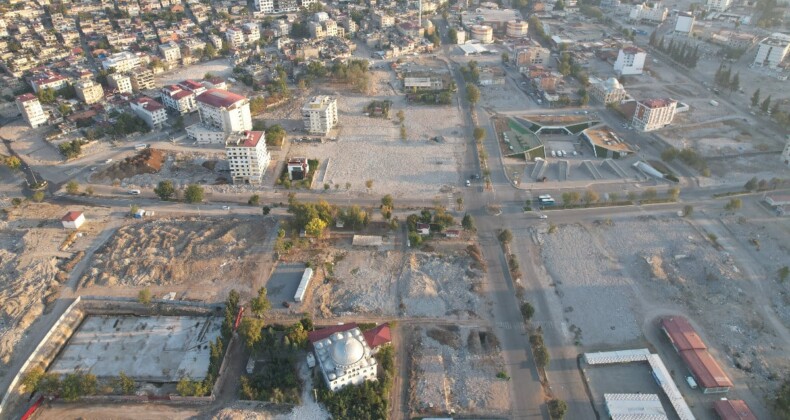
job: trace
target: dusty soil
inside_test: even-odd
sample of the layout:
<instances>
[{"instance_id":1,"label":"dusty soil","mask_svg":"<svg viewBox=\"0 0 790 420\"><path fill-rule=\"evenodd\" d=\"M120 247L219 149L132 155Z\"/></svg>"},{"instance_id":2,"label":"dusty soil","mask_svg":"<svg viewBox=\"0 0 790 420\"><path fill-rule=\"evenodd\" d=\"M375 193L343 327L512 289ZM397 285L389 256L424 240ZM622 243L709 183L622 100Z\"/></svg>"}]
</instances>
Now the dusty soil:
<instances>
[{"instance_id":1,"label":"dusty soil","mask_svg":"<svg viewBox=\"0 0 790 420\"><path fill-rule=\"evenodd\" d=\"M409 405L413 416L453 413L461 414L491 415L504 413L510 406L509 388L505 379L496 378L497 373L505 370L504 361L501 355L498 339L489 331L477 328L450 326L418 327L411 333L415 337L410 376Z\"/></svg>"},{"instance_id":2,"label":"dusty soil","mask_svg":"<svg viewBox=\"0 0 790 420\"><path fill-rule=\"evenodd\" d=\"M236 284L249 284L259 276L258 270L260 262L258 245L263 241L266 232L262 224L252 219L240 218L209 219L193 218L162 219L129 224L119 229L108 242L95 252L94 259L81 280L81 286L151 286L188 284L197 288L206 287L231 280Z\"/></svg>"},{"instance_id":3,"label":"dusty soil","mask_svg":"<svg viewBox=\"0 0 790 420\"><path fill-rule=\"evenodd\" d=\"M90 182L97 183L131 185L150 187L156 186L161 180L171 180L178 188L191 183L212 184L226 184L229 178L228 165L223 152L215 152L209 151L197 153L169 152L156 149L146 149L135 155L113 164L92 174Z\"/></svg>"}]
</instances>

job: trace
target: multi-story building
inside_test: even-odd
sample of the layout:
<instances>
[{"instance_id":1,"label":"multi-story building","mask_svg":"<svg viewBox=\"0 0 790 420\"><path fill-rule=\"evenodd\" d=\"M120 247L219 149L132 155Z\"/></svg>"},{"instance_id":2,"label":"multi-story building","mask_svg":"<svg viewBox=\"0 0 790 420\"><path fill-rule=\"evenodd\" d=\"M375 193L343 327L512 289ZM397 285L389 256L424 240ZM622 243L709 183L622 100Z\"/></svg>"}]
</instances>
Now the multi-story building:
<instances>
[{"instance_id":1,"label":"multi-story building","mask_svg":"<svg viewBox=\"0 0 790 420\"><path fill-rule=\"evenodd\" d=\"M159 45L159 49L165 61L172 64L178 63L181 58L181 52L180 48L178 44L172 41Z\"/></svg>"},{"instance_id":2,"label":"multi-story building","mask_svg":"<svg viewBox=\"0 0 790 420\"><path fill-rule=\"evenodd\" d=\"M91 104L99 102L103 99L104 93L102 85L92 80L83 80L76 83L75 86L76 93L78 98L87 104Z\"/></svg>"},{"instance_id":3,"label":"multi-story building","mask_svg":"<svg viewBox=\"0 0 790 420\"><path fill-rule=\"evenodd\" d=\"M161 128L167 118L166 110L163 105L151 98L143 96L130 102L130 107L135 114L146 121L146 122L150 128Z\"/></svg>"},{"instance_id":4,"label":"multi-story building","mask_svg":"<svg viewBox=\"0 0 790 420\"><path fill-rule=\"evenodd\" d=\"M161 98L164 105L177 111L182 115L193 111L197 109L196 96L193 92L178 85L171 85L164 87L161 91L162 93Z\"/></svg>"},{"instance_id":5,"label":"multi-story building","mask_svg":"<svg viewBox=\"0 0 790 420\"><path fill-rule=\"evenodd\" d=\"M225 34L225 38L229 43L232 48L237 48L243 45L245 41L244 34L240 28L236 27L231 27L226 30Z\"/></svg>"},{"instance_id":6,"label":"multi-story building","mask_svg":"<svg viewBox=\"0 0 790 420\"><path fill-rule=\"evenodd\" d=\"M252 122L249 104L249 100L245 97L225 90L217 89L210 89L197 96L197 107L203 125L215 128L226 133L248 131L252 129Z\"/></svg>"},{"instance_id":7,"label":"multi-story building","mask_svg":"<svg viewBox=\"0 0 790 420\"><path fill-rule=\"evenodd\" d=\"M308 132L313 133L326 135L333 128L338 125L337 100L331 97L322 95L314 97L302 107L302 115L305 128Z\"/></svg>"},{"instance_id":8,"label":"multi-story building","mask_svg":"<svg viewBox=\"0 0 790 420\"><path fill-rule=\"evenodd\" d=\"M259 24L255 22L250 22L242 25L242 30L244 37L244 41L248 43L253 43L259 41L261 37Z\"/></svg>"},{"instance_id":9,"label":"multi-story building","mask_svg":"<svg viewBox=\"0 0 790 420\"><path fill-rule=\"evenodd\" d=\"M733 0L707 0L706 4L706 8L708 11L712 11L725 12L730 6Z\"/></svg>"},{"instance_id":10,"label":"multi-story building","mask_svg":"<svg viewBox=\"0 0 790 420\"><path fill-rule=\"evenodd\" d=\"M128 75L124 74L116 73L108 75L107 79L110 86L115 89L119 93L132 93L133 89L131 79Z\"/></svg>"},{"instance_id":11,"label":"multi-story building","mask_svg":"<svg viewBox=\"0 0 790 420\"><path fill-rule=\"evenodd\" d=\"M149 89L153 89L156 87L154 78L153 73L150 69L144 68L138 68L129 72L130 77L133 89L138 92Z\"/></svg>"},{"instance_id":12,"label":"multi-story building","mask_svg":"<svg viewBox=\"0 0 790 420\"><path fill-rule=\"evenodd\" d=\"M44 89L50 89L57 91L67 86L68 82L67 78L58 74L51 72L42 73L33 75L29 80L34 92L37 93Z\"/></svg>"},{"instance_id":13,"label":"multi-story building","mask_svg":"<svg viewBox=\"0 0 790 420\"><path fill-rule=\"evenodd\" d=\"M675 32L681 33L689 35L692 33L695 22L695 18L693 14L689 12L679 12L677 15L677 19L675 27Z\"/></svg>"},{"instance_id":14,"label":"multi-story building","mask_svg":"<svg viewBox=\"0 0 790 420\"><path fill-rule=\"evenodd\" d=\"M646 3L635 5L633 5L629 15L630 20L635 21L648 21L658 23L664 22L668 14L668 9L665 7L661 7L660 3L657 3L650 7Z\"/></svg>"},{"instance_id":15,"label":"multi-story building","mask_svg":"<svg viewBox=\"0 0 790 420\"><path fill-rule=\"evenodd\" d=\"M604 104L617 103L625 99L627 95L626 91L616 78L612 77L605 81L595 78L590 78L590 89L589 87L590 96L595 99Z\"/></svg>"},{"instance_id":16,"label":"multi-story building","mask_svg":"<svg viewBox=\"0 0 790 420\"><path fill-rule=\"evenodd\" d=\"M118 73L126 72L131 70L140 65L140 58L133 53L126 51L116 53L106 58L102 62L102 67L106 70L114 69Z\"/></svg>"},{"instance_id":17,"label":"multi-story building","mask_svg":"<svg viewBox=\"0 0 790 420\"><path fill-rule=\"evenodd\" d=\"M356 324L346 324L339 326L321 329L308 333L308 339L312 345L322 376L327 387L334 392L350 385L359 385L367 381L377 381L377 362L373 355L376 343L369 342L366 335L362 333ZM308 357L309 364L312 357Z\"/></svg>"},{"instance_id":18,"label":"multi-story building","mask_svg":"<svg viewBox=\"0 0 790 420\"><path fill-rule=\"evenodd\" d=\"M515 52L513 59L516 66L522 73L526 72L529 66L548 64L551 56L550 50L539 46L530 46L517 49Z\"/></svg>"},{"instance_id":19,"label":"multi-story building","mask_svg":"<svg viewBox=\"0 0 790 420\"><path fill-rule=\"evenodd\" d=\"M384 12L379 11L374 13L373 18L375 24L380 28L386 28L391 27L395 25L395 20L394 16L389 15Z\"/></svg>"},{"instance_id":20,"label":"multi-story building","mask_svg":"<svg viewBox=\"0 0 790 420\"><path fill-rule=\"evenodd\" d=\"M36 96L30 93L26 93L17 97L15 102L25 121L33 128L38 127L47 123L48 118Z\"/></svg>"},{"instance_id":21,"label":"multi-story building","mask_svg":"<svg viewBox=\"0 0 790 420\"><path fill-rule=\"evenodd\" d=\"M506 34L508 37L519 38L526 37L528 34L528 23L520 19L513 19L515 20L508 21L506 25Z\"/></svg>"},{"instance_id":22,"label":"multi-story building","mask_svg":"<svg viewBox=\"0 0 790 420\"><path fill-rule=\"evenodd\" d=\"M439 75L430 73L420 72L409 72L404 77L404 88L409 91L413 90L440 90L444 88L444 78Z\"/></svg>"},{"instance_id":23,"label":"multi-story building","mask_svg":"<svg viewBox=\"0 0 790 420\"><path fill-rule=\"evenodd\" d=\"M274 12L274 0L255 0L255 9L265 14L275 13Z\"/></svg>"},{"instance_id":24,"label":"multi-story building","mask_svg":"<svg viewBox=\"0 0 790 420\"><path fill-rule=\"evenodd\" d=\"M644 50L634 46L621 48L618 54L618 56L614 64L614 70L619 75L637 75L642 74L646 58L646 54Z\"/></svg>"},{"instance_id":25,"label":"multi-story building","mask_svg":"<svg viewBox=\"0 0 790 420\"><path fill-rule=\"evenodd\" d=\"M780 65L787 55L790 48L790 35L779 33L774 33L769 37L763 39L759 44L758 50L753 63L756 65L767 67L776 68Z\"/></svg>"},{"instance_id":26,"label":"multi-story building","mask_svg":"<svg viewBox=\"0 0 790 420\"><path fill-rule=\"evenodd\" d=\"M270 155L267 151L264 132L260 131L245 131L238 133L233 133L228 136L225 147L227 159L229 164L232 179L234 184L260 184L264 174L270 163Z\"/></svg>"},{"instance_id":27,"label":"multi-story building","mask_svg":"<svg viewBox=\"0 0 790 420\"><path fill-rule=\"evenodd\" d=\"M635 129L647 132L655 130L669 125L673 121L677 106L677 101L667 98L663 99L653 99L637 101L636 108L632 121L632 124Z\"/></svg>"}]
</instances>

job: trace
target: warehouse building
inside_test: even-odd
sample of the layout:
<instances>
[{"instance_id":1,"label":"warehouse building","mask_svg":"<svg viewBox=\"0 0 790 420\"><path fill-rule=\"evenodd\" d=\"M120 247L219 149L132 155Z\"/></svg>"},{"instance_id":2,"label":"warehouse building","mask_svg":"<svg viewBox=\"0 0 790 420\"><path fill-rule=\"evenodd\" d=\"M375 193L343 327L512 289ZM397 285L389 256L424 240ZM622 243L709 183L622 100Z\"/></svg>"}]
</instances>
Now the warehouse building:
<instances>
[{"instance_id":1,"label":"warehouse building","mask_svg":"<svg viewBox=\"0 0 790 420\"><path fill-rule=\"evenodd\" d=\"M667 317L660 320L660 326L688 368L694 379L704 393L726 393L732 388L733 384L728 376L708 351L706 346L686 318L680 317Z\"/></svg>"}]
</instances>

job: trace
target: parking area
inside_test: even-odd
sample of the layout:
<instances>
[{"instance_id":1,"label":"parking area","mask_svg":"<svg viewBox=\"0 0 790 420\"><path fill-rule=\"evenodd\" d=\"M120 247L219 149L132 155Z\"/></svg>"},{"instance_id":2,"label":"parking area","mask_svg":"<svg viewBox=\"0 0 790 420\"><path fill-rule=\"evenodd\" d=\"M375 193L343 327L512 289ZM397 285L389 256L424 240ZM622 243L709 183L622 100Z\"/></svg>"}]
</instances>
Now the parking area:
<instances>
[{"instance_id":1,"label":"parking area","mask_svg":"<svg viewBox=\"0 0 790 420\"><path fill-rule=\"evenodd\" d=\"M280 263L276 268L270 277L266 285L268 296L271 302L276 306L283 302L294 302L294 296L306 266L301 263Z\"/></svg>"},{"instance_id":2,"label":"parking area","mask_svg":"<svg viewBox=\"0 0 790 420\"><path fill-rule=\"evenodd\" d=\"M586 366L585 371L593 398L596 410L603 416L607 412L604 400L604 394L651 394L658 395L665 412L670 419L678 419L677 415L665 394L653 378L650 365L644 362L600 366ZM681 389L684 384L676 382L677 386Z\"/></svg>"}]
</instances>

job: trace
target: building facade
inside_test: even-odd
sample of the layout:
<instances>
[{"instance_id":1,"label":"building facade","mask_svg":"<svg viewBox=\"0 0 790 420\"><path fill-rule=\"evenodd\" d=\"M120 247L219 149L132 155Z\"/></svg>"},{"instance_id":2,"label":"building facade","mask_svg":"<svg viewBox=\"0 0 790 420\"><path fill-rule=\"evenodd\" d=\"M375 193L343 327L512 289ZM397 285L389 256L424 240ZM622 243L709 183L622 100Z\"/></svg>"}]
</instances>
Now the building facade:
<instances>
[{"instance_id":1,"label":"building facade","mask_svg":"<svg viewBox=\"0 0 790 420\"><path fill-rule=\"evenodd\" d=\"M152 70L145 68L137 68L129 72L133 90L139 92L143 90L154 89L156 86Z\"/></svg>"},{"instance_id":2,"label":"building facade","mask_svg":"<svg viewBox=\"0 0 790 420\"><path fill-rule=\"evenodd\" d=\"M326 135L332 128L336 127L338 123L337 104L337 99L327 96L316 96L302 107L302 113L304 125L306 130L311 133Z\"/></svg>"},{"instance_id":3,"label":"building facade","mask_svg":"<svg viewBox=\"0 0 790 420\"><path fill-rule=\"evenodd\" d=\"M131 78L125 74L115 73L108 75L107 79L110 86L115 89L119 93L133 93L133 88Z\"/></svg>"},{"instance_id":4,"label":"building facade","mask_svg":"<svg viewBox=\"0 0 790 420\"><path fill-rule=\"evenodd\" d=\"M167 118L166 108L161 104L153 99L143 96L130 102L130 108L136 115L145 120L149 127L153 129L162 127Z\"/></svg>"},{"instance_id":5,"label":"building facade","mask_svg":"<svg viewBox=\"0 0 790 420\"><path fill-rule=\"evenodd\" d=\"M775 33L770 36L762 40L759 44L757 53L753 64L766 67L777 68L786 57L790 48L790 35L779 33Z\"/></svg>"},{"instance_id":6,"label":"building facade","mask_svg":"<svg viewBox=\"0 0 790 420\"><path fill-rule=\"evenodd\" d=\"M196 96L193 92L178 85L170 85L161 89L161 98L164 105L177 111L182 115L193 111L197 109Z\"/></svg>"},{"instance_id":7,"label":"building facade","mask_svg":"<svg viewBox=\"0 0 790 420\"><path fill-rule=\"evenodd\" d=\"M611 77L605 81L593 78L590 79L590 96L596 100L604 104L617 103L625 99L627 95L626 91L616 78Z\"/></svg>"},{"instance_id":8,"label":"building facade","mask_svg":"<svg viewBox=\"0 0 790 420\"><path fill-rule=\"evenodd\" d=\"M87 104L91 104L99 102L103 99L104 93L102 86L98 83L92 80L83 80L75 84L75 88L78 98Z\"/></svg>"},{"instance_id":9,"label":"building facade","mask_svg":"<svg viewBox=\"0 0 790 420\"><path fill-rule=\"evenodd\" d=\"M640 48L631 46L633 47L629 47L621 48L618 54L618 56L614 64L614 70L619 75L639 75L643 73L644 66L646 58L646 52Z\"/></svg>"},{"instance_id":10,"label":"building facade","mask_svg":"<svg viewBox=\"0 0 790 420\"><path fill-rule=\"evenodd\" d=\"M632 120L632 124L635 129L647 132L655 130L669 125L673 121L677 106L677 101L667 98L663 99L653 99L638 101L634 115Z\"/></svg>"},{"instance_id":11,"label":"building facade","mask_svg":"<svg viewBox=\"0 0 790 420\"><path fill-rule=\"evenodd\" d=\"M37 97L30 93L26 93L17 97L15 101L18 108L24 119L32 128L36 128L47 123L48 119L47 115L44 111Z\"/></svg>"},{"instance_id":12,"label":"building facade","mask_svg":"<svg viewBox=\"0 0 790 420\"><path fill-rule=\"evenodd\" d=\"M159 45L159 49L163 57L164 61L173 64L177 64L181 59L181 51L179 45L172 41L167 43Z\"/></svg>"},{"instance_id":13,"label":"building facade","mask_svg":"<svg viewBox=\"0 0 790 420\"><path fill-rule=\"evenodd\" d=\"M518 68L520 72L524 73L528 70L529 66L536 65L541 65L548 64L551 56L550 50L539 46L531 46L517 49L514 55L515 66Z\"/></svg>"},{"instance_id":14,"label":"building facade","mask_svg":"<svg viewBox=\"0 0 790 420\"><path fill-rule=\"evenodd\" d=\"M217 89L210 89L197 96L197 108L203 125L215 128L226 133L247 131L252 130L252 122L249 104L249 100L245 97L225 90Z\"/></svg>"},{"instance_id":15,"label":"building facade","mask_svg":"<svg viewBox=\"0 0 790 420\"><path fill-rule=\"evenodd\" d=\"M264 174L270 163L270 156L267 150L265 142L265 134L261 131L248 131L244 132L231 134L226 141L226 155L229 163L232 179L234 184L260 184Z\"/></svg>"},{"instance_id":16,"label":"building facade","mask_svg":"<svg viewBox=\"0 0 790 420\"><path fill-rule=\"evenodd\" d=\"M665 7L661 7L660 3L656 3L651 7L644 3L632 6L629 16L630 20L635 21L647 21L656 23L660 23L664 21L668 14L668 9Z\"/></svg>"},{"instance_id":17,"label":"building facade","mask_svg":"<svg viewBox=\"0 0 790 420\"><path fill-rule=\"evenodd\" d=\"M126 72L131 70L140 65L140 59L133 53L126 51L111 55L102 61L102 67L106 70L114 69L118 73Z\"/></svg>"},{"instance_id":18,"label":"building facade","mask_svg":"<svg viewBox=\"0 0 790 420\"><path fill-rule=\"evenodd\" d=\"M708 11L712 11L725 12L730 6L733 0L707 0L706 4L706 8Z\"/></svg>"}]
</instances>

